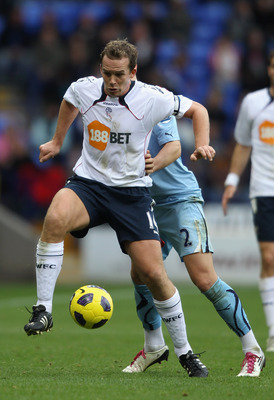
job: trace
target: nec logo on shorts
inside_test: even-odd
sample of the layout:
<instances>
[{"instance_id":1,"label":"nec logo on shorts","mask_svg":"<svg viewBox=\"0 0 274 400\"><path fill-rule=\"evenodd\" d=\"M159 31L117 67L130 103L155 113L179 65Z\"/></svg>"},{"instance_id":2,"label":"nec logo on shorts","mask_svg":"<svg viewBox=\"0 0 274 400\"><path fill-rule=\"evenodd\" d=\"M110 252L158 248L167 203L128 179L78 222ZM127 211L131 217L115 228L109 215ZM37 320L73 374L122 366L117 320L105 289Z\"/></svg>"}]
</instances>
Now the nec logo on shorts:
<instances>
[{"instance_id":1,"label":"nec logo on shorts","mask_svg":"<svg viewBox=\"0 0 274 400\"><path fill-rule=\"evenodd\" d=\"M88 124L89 140L89 144L93 147L101 151L104 151L107 145L108 141L111 143L128 144L131 133L123 133L111 132L109 127L108 127L96 120Z\"/></svg>"},{"instance_id":2,"label":"nec logo on shorts","mask_svg":"<svg viewBox=\"0 0 274 400\"><path fill-rule=\"evenodd\" d=\"M274 123L269 121L264 121L259 127L259 136L261 141L265 143L270 145L274 145Z\"/></svg>"}]
</instances>

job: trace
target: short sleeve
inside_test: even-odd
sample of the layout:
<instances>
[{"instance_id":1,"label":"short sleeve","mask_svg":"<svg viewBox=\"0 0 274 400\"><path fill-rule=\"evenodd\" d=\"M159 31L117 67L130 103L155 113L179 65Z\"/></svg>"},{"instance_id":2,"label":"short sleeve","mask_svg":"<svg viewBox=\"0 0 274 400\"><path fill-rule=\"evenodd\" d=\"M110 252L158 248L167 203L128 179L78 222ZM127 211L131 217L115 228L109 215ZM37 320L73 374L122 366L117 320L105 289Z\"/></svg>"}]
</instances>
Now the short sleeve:
<instances>
[{"instance_id":1,"label":"short sleeve","mask_svg":"<svg viewBox=\"0 0 274 400\"><path fill-rule=\"evenodd\" d=\"M172 116L159 122L153 129L153 131L157 138L158 143L162 146L163 145L169 142L174 141L180 140L179 132L178 132L176 120L174 116Z\"/></svg>"},{"instance_id":2,"label":"short sleeve","mask_svg":"<svg viewBox=\"0 0 274 400\"><path fill-rule=\"evenodd\" d=\"M65 93L63 97L64 99L65 100L70 103L75 107L79 109L80 109L80 101L78 98L76 90L76 82L73 82L69 87Z\"/></svg>"}]
</instances>

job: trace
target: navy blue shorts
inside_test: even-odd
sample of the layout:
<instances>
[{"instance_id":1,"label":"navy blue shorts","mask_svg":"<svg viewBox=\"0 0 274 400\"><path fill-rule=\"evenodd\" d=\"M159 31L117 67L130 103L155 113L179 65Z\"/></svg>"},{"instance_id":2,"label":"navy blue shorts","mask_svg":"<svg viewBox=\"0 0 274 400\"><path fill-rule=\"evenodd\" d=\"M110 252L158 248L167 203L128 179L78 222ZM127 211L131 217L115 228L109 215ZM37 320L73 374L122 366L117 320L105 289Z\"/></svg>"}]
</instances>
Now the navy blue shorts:
<instances>
[{"instance_id":1,"label":"navy blue shorts","mask_svg":"<svg viewBox=\"0 0 274 400\"><path fill-rule=\"evenodd\" d=\"M274 242L274 197L258 197L251 200L251 204L253 213L253 220L255 228L256 235L259 242Z\"/></svg>"},{"instance_id":2,"label":"navy blue shorts","mask_svg":"<svg viewBox=\"0 0 274 400\"><path fill-rule=\"evenodd\" d=\"M86 229L70 232L74 236L80 238L85 236L90 228L107 223L115 230L121 249L125 253L122 243L125 241L156 240L160 240L157 225L155 221L152 205L153 201L150 195L149 189L145 187L110 187L98 182L77 176L73 176L67 180L65 188L69 188L74 191L84 204L88 212L90 219L89 225Z\"/></svg>"}]
</instances>

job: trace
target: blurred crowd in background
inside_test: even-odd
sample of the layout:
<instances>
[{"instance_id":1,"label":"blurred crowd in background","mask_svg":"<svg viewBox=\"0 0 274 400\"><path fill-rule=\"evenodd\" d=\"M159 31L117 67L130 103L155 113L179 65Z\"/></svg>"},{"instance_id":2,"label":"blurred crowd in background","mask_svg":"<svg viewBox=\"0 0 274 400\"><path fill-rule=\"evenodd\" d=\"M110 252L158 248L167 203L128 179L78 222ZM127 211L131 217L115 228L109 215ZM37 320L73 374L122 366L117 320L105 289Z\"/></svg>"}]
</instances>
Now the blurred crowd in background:
<instances>
[{"instance_id":1,"label":"blurred crowd in background","mask_svg":"<svg viewBox=\"0 0 274 400\"><path fill-rule=\"evenodd\" d=\"M214 163L190 163L189 158L194 146L191 124L186 121L177 121L182 143L184 163L195 172L206 202L220 202L234 144L233 132L240 102L245 93L268 86L266 63L268 51L274 47L274 0L229 0L225 1L179 0L117 0L77 1L31 0L27 1L1 0L0 5L0 202L27 220L34 223L42 219L55 192L64 185L66 178L72 174L72 167L80 154L82 139L81 122L78 118L70 129L60 155L45 164L38 163L39 145L51 139L54 133L60 103L68 86L78 78L90 75L99 76L99 55L108 40L126 38L139 49L138 79L147 83L160 85L199 102L207 107L211 122L211 145L218 151ZM248 172L245 173L236 201L248 201Z\"/></svg>"}]
</instances>

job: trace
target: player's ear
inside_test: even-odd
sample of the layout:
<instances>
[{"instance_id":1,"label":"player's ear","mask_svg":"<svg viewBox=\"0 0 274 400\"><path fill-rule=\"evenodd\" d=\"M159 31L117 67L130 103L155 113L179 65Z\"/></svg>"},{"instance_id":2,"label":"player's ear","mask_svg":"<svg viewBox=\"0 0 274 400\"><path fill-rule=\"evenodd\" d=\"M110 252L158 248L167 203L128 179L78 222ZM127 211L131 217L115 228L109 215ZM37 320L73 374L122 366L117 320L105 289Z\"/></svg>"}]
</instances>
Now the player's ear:
<instances>
[{"instance_id":1,"label":"player's ear","mask_svg":"<svg viewBox=\"0 0 274 400\"><path fill-rule=\"evenodd\" d=\"M135 80L136 79L137 67L137 63L131 72L130 76L131 80Z\"/></svg>"}]
</instances>

